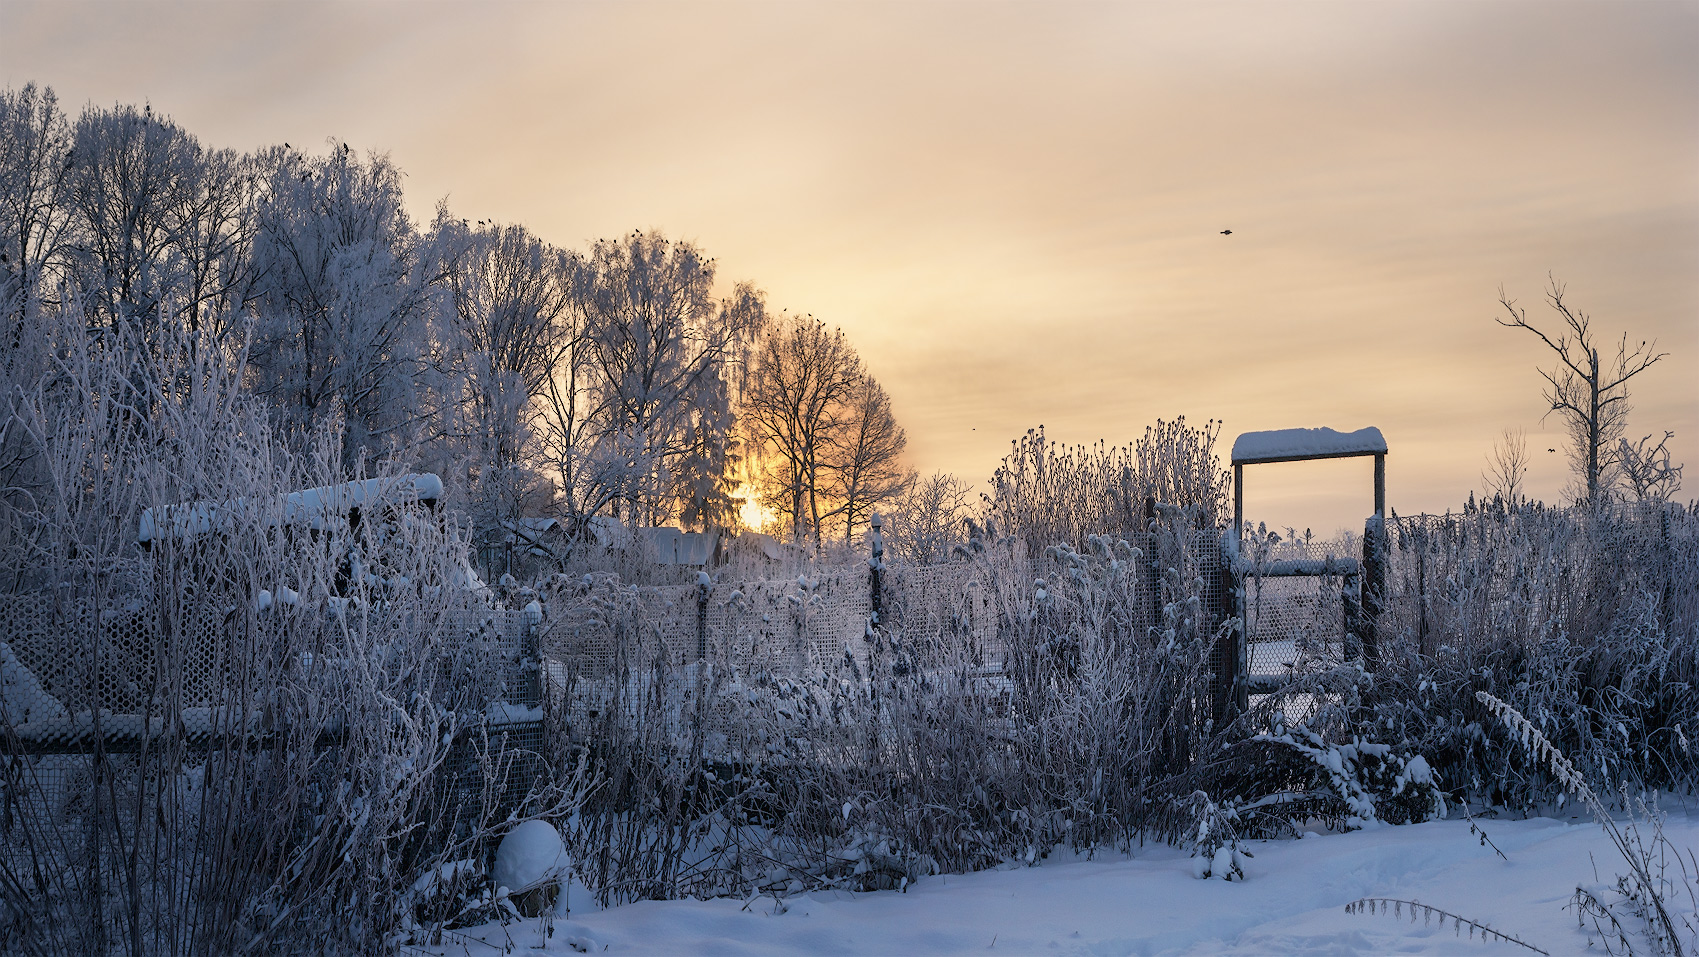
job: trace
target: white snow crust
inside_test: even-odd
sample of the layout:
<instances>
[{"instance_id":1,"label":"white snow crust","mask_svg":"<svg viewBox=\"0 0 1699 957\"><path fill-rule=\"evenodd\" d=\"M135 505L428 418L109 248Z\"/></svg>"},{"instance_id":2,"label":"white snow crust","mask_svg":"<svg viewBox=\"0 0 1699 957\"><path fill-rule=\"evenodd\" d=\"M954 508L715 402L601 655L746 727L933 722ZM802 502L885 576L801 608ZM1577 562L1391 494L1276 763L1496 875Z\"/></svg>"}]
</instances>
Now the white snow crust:
<instances>
[{"instance_id":1,"label":"white snow crust","mask_svg":"<svg viewBox=\"0 0 1699 957\"><path fill-rule=\"evenodd\" d=\"M1528 955L1531 950L1457 933L1451 925L1386 915L1346 914L1344 905L1367 895L1414 899L1492 926L1557 956L1604 953L1565 907L1578 885L1606 881L1625 866L1599 827L1586 818L1480 821L1509 861L1502 860L1459 819L1338 834L1307 833L1303 840L1250 840L1245 881L1195 880L1187 850L1147 843L1132 856L1100 852L1093 861L1059 852L1031 867L1019 862L979 873L925 877L900 892L820 891L787 898L645 901L594 913L557 914L550 936L537 920L469 929L429 953L477 953L484 945L562 957L584 951L609 954L1059 954L1313 954ZM1664 832L1681 848L1699 847L1699 811L1670 807Z\"/></svg>"},{"instance_id":2,"label":"white snow crust","mask_svg":"<svg viewBox=\"0 0 1699 957\"><path fill-rule=\"evenodd\" d=\"M1346 434L1326 427L1309 429L1301 428L1242 433L1234 442L1231 458L1236 463L1304 456L1340 456L1358 454L1387 453L1387 445L1379 429L1372 426Z\"/></svg>"},{"instance_id":3,"label":"white snow crust","mask_svg":"<svg viewBox=\"0 0 1699 957\"><path fill-rule=\"evenodd\" d=\"M417 473L388 478L376 478L292 492L284 497L280 516L264 519L289 524L303 522L315 529L324 529L327 516L380 501L437 500L442 496L442 481L434 473ZM230 528L251 508L264 509L267 505L238 498L220 502L202 501L145 509L141 515L137 538L140 543L150 542L168 533L188 538Z\"/></svg>"}]
</instances>

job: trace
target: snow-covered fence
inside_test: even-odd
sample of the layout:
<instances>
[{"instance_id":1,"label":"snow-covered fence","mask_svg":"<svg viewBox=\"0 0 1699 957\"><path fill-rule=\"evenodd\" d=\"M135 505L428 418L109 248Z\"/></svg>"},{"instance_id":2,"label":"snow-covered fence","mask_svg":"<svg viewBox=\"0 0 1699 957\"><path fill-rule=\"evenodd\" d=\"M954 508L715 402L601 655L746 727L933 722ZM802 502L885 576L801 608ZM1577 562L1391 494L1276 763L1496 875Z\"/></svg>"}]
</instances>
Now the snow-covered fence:
<instances>
[{"instance_id":1,"label":"snow-covered fence","mask_svg":"<svg viewBox=\"0 0 1699 957\"><path fill-rule=\"evenodd\" d=\"M614 690L604 684L623 660L640 668L683 668L701 660L737 675L757 673L807 679L841 669L862 677L874 673L873 658L885 647L896 649L895 668L923 667L944 648L972 660L975 672L993 681L1008 670L1011 618L1028 616L1056 588L1046 580L1083 573L1067 559L1071 550L1031 558L1021 546L1000 543L947 564L822 567L793 579L712 581L704 572L696 585L634 586L605 575L572 580L556 577L541 590L550 617L540 640L540 652L557 687L573 682L577 689L600 688L571 706L597 713ZM1124 581L1126 628L1157 641L1174 613L1190 619L1187 623L1213 635L1234 614L1233 581L1223 559L1220 530L1183 525L1122 540L1101 540L1102 549L1121 544L1137 569ZM1214 662L1219 713L1235 681L1232 644L1224 639ZM1186 610L1168 607L1176 599L1191 601Z\"/></svg>"},{"instance_id":2,"label":"snow-covered fence","mask_svg":"<svg viewBox=\"0 0 1699 957\"><path fill-rule=\"evenodd\" d=\"M1591 640L1607 633L1624 611L1631 611L1665 634L1688 635L1699 629L1699 514L1671 503L1623 504L1607 510L1564 509L1484 503L1457 514L1395 516L1388 523L1388 574L1382 629L1411 643L1423 656L1437 654L1441 635L1493 635L1531 644L1551 635Z\"/></svg>"},{"instance_id":3,"label":"snow-covered fence","mask_svg":"<svg viewBox=\"0 0 1699 957\"><path fill-rule=\"evenodd\" d=\"M242 733L239 719L224 708L233 655L242 646L231 609L210 603L197 606L181 621L162 623L158 609L140 597L111 608L51 591L0 596L0 700L7 726L26 752L85 750L94 746L96 713L100 719L99 737L104 750L121 750L136 745L145 727L158 736L165 721L180 722L184 737L193 742L223 731ZM459 611L445 627L458 642L475 645L491 665L476 677L490 702L537 706L535 632L530 616L523 611L488 608ZM170 643L161 641L160 629L169 626L181 637ZM172 690L169 714L158 696L162 686Z\"/></svg>"}]
</instances>

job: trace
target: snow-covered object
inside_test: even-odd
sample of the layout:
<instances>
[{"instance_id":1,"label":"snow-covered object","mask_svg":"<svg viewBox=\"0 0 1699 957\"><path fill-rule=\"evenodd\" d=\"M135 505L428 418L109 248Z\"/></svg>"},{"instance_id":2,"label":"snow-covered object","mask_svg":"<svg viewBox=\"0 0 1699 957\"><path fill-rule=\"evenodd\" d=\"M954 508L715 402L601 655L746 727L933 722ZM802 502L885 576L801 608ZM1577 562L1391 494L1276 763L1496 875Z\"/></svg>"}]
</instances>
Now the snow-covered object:
<instances>
[{"instance_id":1,"label":"snow-covered object","mask_svg":"<svg viewBox=\"0 0 1699 957\"><path fill-rule=\"evenodd\" d=\"M540 820L532 820L519 825L503 839L497 850L492 876L495 886L507 888L510 893L517 894L559 879L570 870L570 861L559 833L552 824Z\"/></svg>"},{"instance_id":2,"label":"snow-covered object","mask_svg":"<svg viewBox=\"0 0 1699 957\"><path fill-rule=\"evenodd\" d=\"M64 721L68 713L61 703L44 689L32 671L17 658L7 642L0 641L0 718L14 726L43 721Z\"/></svg>"},{"instance_id":3,"label":"snow-covered object","mask_svg":"<svg viewBox=\"0 0 1699 957\"><path fill-rule=\"evenodd\" d=\"M523 619L528 626L535 627L541 625L545 616L540 602L534 599L524 606L522 610Z\"/></svg>"},{"instance_id":4,"label":"snow-covered object","mask_svg":"<svg viewBox=\"0 0 1699 957\"><path fill-rule=\"evenodd\" d=\"M277 514L268 515L264 510L274 506L241 498L219 502L195 502L145 509L141 516L137 536L138 543L149 543L167 534L189 538L232 527L252 509L256 511L254 520L287 524L305 524L314 529L323 529L330 514L343 514L371 503L389 503L405 501L435 501L442 497L442 481L436 474L420 473L384 478L376 478L292 492L284 497Z\"/></svg>"},{"instance_id":5,"label":"snow-covered object","mask_svg":"<svg viewBox=\"0 0 1699 957\"><path fill-rule=\"evenodd\" d=\"M1379 428L1368 427L1353 432L1342 433L1330 428L1301 428L1242 433L1234 442L1231 458L1234 464L1375 454L1384 454L1389 450Z\"/></svg>"}]
</instances>

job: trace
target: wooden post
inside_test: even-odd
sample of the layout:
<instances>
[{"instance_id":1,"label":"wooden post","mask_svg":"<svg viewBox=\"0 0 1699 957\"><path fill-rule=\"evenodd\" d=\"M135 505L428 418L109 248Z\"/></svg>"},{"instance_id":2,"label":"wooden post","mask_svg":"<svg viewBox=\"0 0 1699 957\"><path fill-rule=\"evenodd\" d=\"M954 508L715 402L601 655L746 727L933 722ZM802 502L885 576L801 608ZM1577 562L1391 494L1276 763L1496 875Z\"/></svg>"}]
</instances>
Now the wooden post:
<instances>
[{"instance_id":1,"label":"wooden post","mask_svg":"<svg viewBox=\"0 0 1699 957\"><path fill-rule=\"evenodd\" d=\"M1384 518L1386 510L1385 481L1385 453L1374 455L1374 515Z\"/></svg>"},{"instance_id":2,"label":"wooden post","mask_svg":"<svg viewBox=\"0 0 1699 957\"><path fill-rule=\"evenodd\" d=\"M1372 672L1378 664L1378 621L1384 605L1385 585L1386 533L1383 515L1377 514L1366 521L1363 547L1362 616L1362 632L1364 667Z\"/></svg>"},{"instance_id":3,"label":"wooden post","mask_svg":"<svg viewBox=\"0 0 1699 957\"><path fill-rule=\"evenodd\" d=\"M1212 655L1211 708L1217 730L1223 727L1248 706L1245 652L1242 627L1231 627L1218 639ZM1223 534L1218 542L1208 580L1210 603L1210 621L1218 625L1232 619L1234 606L1233 589L1235 578L1227 536Z\"/></svg>"},{"instance_id":4,"label":"wooden post","mask_svg":"<svg viewBox=\"0 0 1699 957\"><path fill-rule=\"evenodd\" d=\"M1243 463L1234 463L1234 524L1232 530L1236 546L1243 529Z\"/></svg>"},{"instance_id":5,"label":"wooden post","mask_svg":"<svg viewBox=\"0 0 1699 957\"><path fill-rule=\"evenodd\" d=\"M877 628L881 625L882 597L882 575L885 551L882 533L882 516L875 511L870 518L871 531L870 536L871 554L869 562L870 572L870 603L871 611L870 626Z\"/></svg>"},{"instance_id":6,"label":"wooden post","mask_svg":"<svg viewBox=\"0 0 1699 957\"><path fill-rule=\"evenodd\" d=\"M698 661L705 660L707 652L707 615L710 591L712 587L705 572L699 573L696 630L697 644L696 657Z\"/></svg>"}]
</instances>

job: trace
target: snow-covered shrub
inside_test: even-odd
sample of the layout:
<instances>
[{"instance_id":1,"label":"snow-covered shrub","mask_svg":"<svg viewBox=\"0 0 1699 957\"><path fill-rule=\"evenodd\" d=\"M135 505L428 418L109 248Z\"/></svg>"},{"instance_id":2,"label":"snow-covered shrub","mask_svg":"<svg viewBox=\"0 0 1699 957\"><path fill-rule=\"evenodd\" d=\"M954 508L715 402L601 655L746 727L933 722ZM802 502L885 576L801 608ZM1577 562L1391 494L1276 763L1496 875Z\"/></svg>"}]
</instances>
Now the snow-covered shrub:
<instances>
[{"instance_id":1,"label":"snow-covered shrub","mask_svg":"<svg viewBox=\"0 0 1699 957\"><path fill-rule=\"evenodd\" d=\"M505 892L523 916L537 916L545 907L552 908L562 879L570 875L571 863L558 831L545 820L532 820L520 824L503 837L496 851L491 877L498 894Z\"/></svg>"},{"instance_id":2,"label":"snow-covered shrub","mask_svg":"<svg viewBox=\"0 0 1699 957\"><path fill-rule=\"evenodd\" d=\"M1172 509L1158 517L1159 533L1141 535L1142 550L1121 537L1089 536L1080 550L1062 544L1030 562L1017 544L992 540L959 567L972 576L991 625L971 628L959 617L910 633L902 623L925 621L898 567L888 571L885 613L842 657L813 664L786 646L734 656L735 634L710 634L704 663L670 650L652 610L628 587L597 578L551 592L560 621L607 657L562 650L553 713L573 717L559 739L580 741L602 783L565 837L589 884L608 902L692 894L782 894L816 885L864 889L902 886L924 875L1036 860L1060 843L1083 850L1128 843L1157 820L1166 834L1191 823L1170 782L1209 748L1210 654L1219 636L1205 605L1197 549L1214 547L1213 536L1195 530L1196 511ZM777 607L799 629L816 607L815 581L804 575ZM784 642L784 624L756 624Z\"/></svg>"},{"instance_id":3,"label":"snow-covered shrub","mask_svg":"<svg viewBox=\"0 0 1699 957\"><path fill-rule=\"evenodd\" d=\"M1444 816L1446 804L1429 765L1421 755L1401 755L1390 745L1354 738L1347 742L1329 744L1321 735L1307 727L1288 729L1278 726L1270 733L1254 738L1293 751L1311 765L1310 789L1323 789L1344 805L1346 826L1354 828L1385 824L1419 823Z\"/></svg>"},{"instance_id":4,"label":"snow-covered shrub","mask_svg":"<svg viewBox=\"0 0 1699 957\"><path fill-rule=\"evenodd\" d=\"M1237 830L1239 819L1235 807L1218 805L1205 791L1195 791L1191 799L1192 811L1196 821L1191 843L1194 862L1194 876L1200 879L1214 878L1228 881L1245 880L1244 861L1254 856L1242 847Z\"/></svg>"},{"instance_id":5,"label":"snow-covered shrub","mask_svg":"<svg viewBox=\"0 0 1699 957\"><path fill-rule=\"evenodd\" d=\"M1612 901L1634 920L1651 951L1661 957L1678 957L1699 946L1699 864L1693 861L1691 849L1687 858L1662 833L1662 811L1642 799L1631 802L1625 785L1621 792L1621 806L1629 812L1620 824L1569 758L1513 706L1485 692L1477 692L1478 699L1509 731L1513 740L1530 758L1544 765L1567 792L1581 801L1616 848L1629 871L1618 875L1614 887L1578 885L1573 902L1580 922L1592 918L1595 930L1605 937L1608 951L1611 936L1633 951Z\"/></svg>"}]
</instances>

